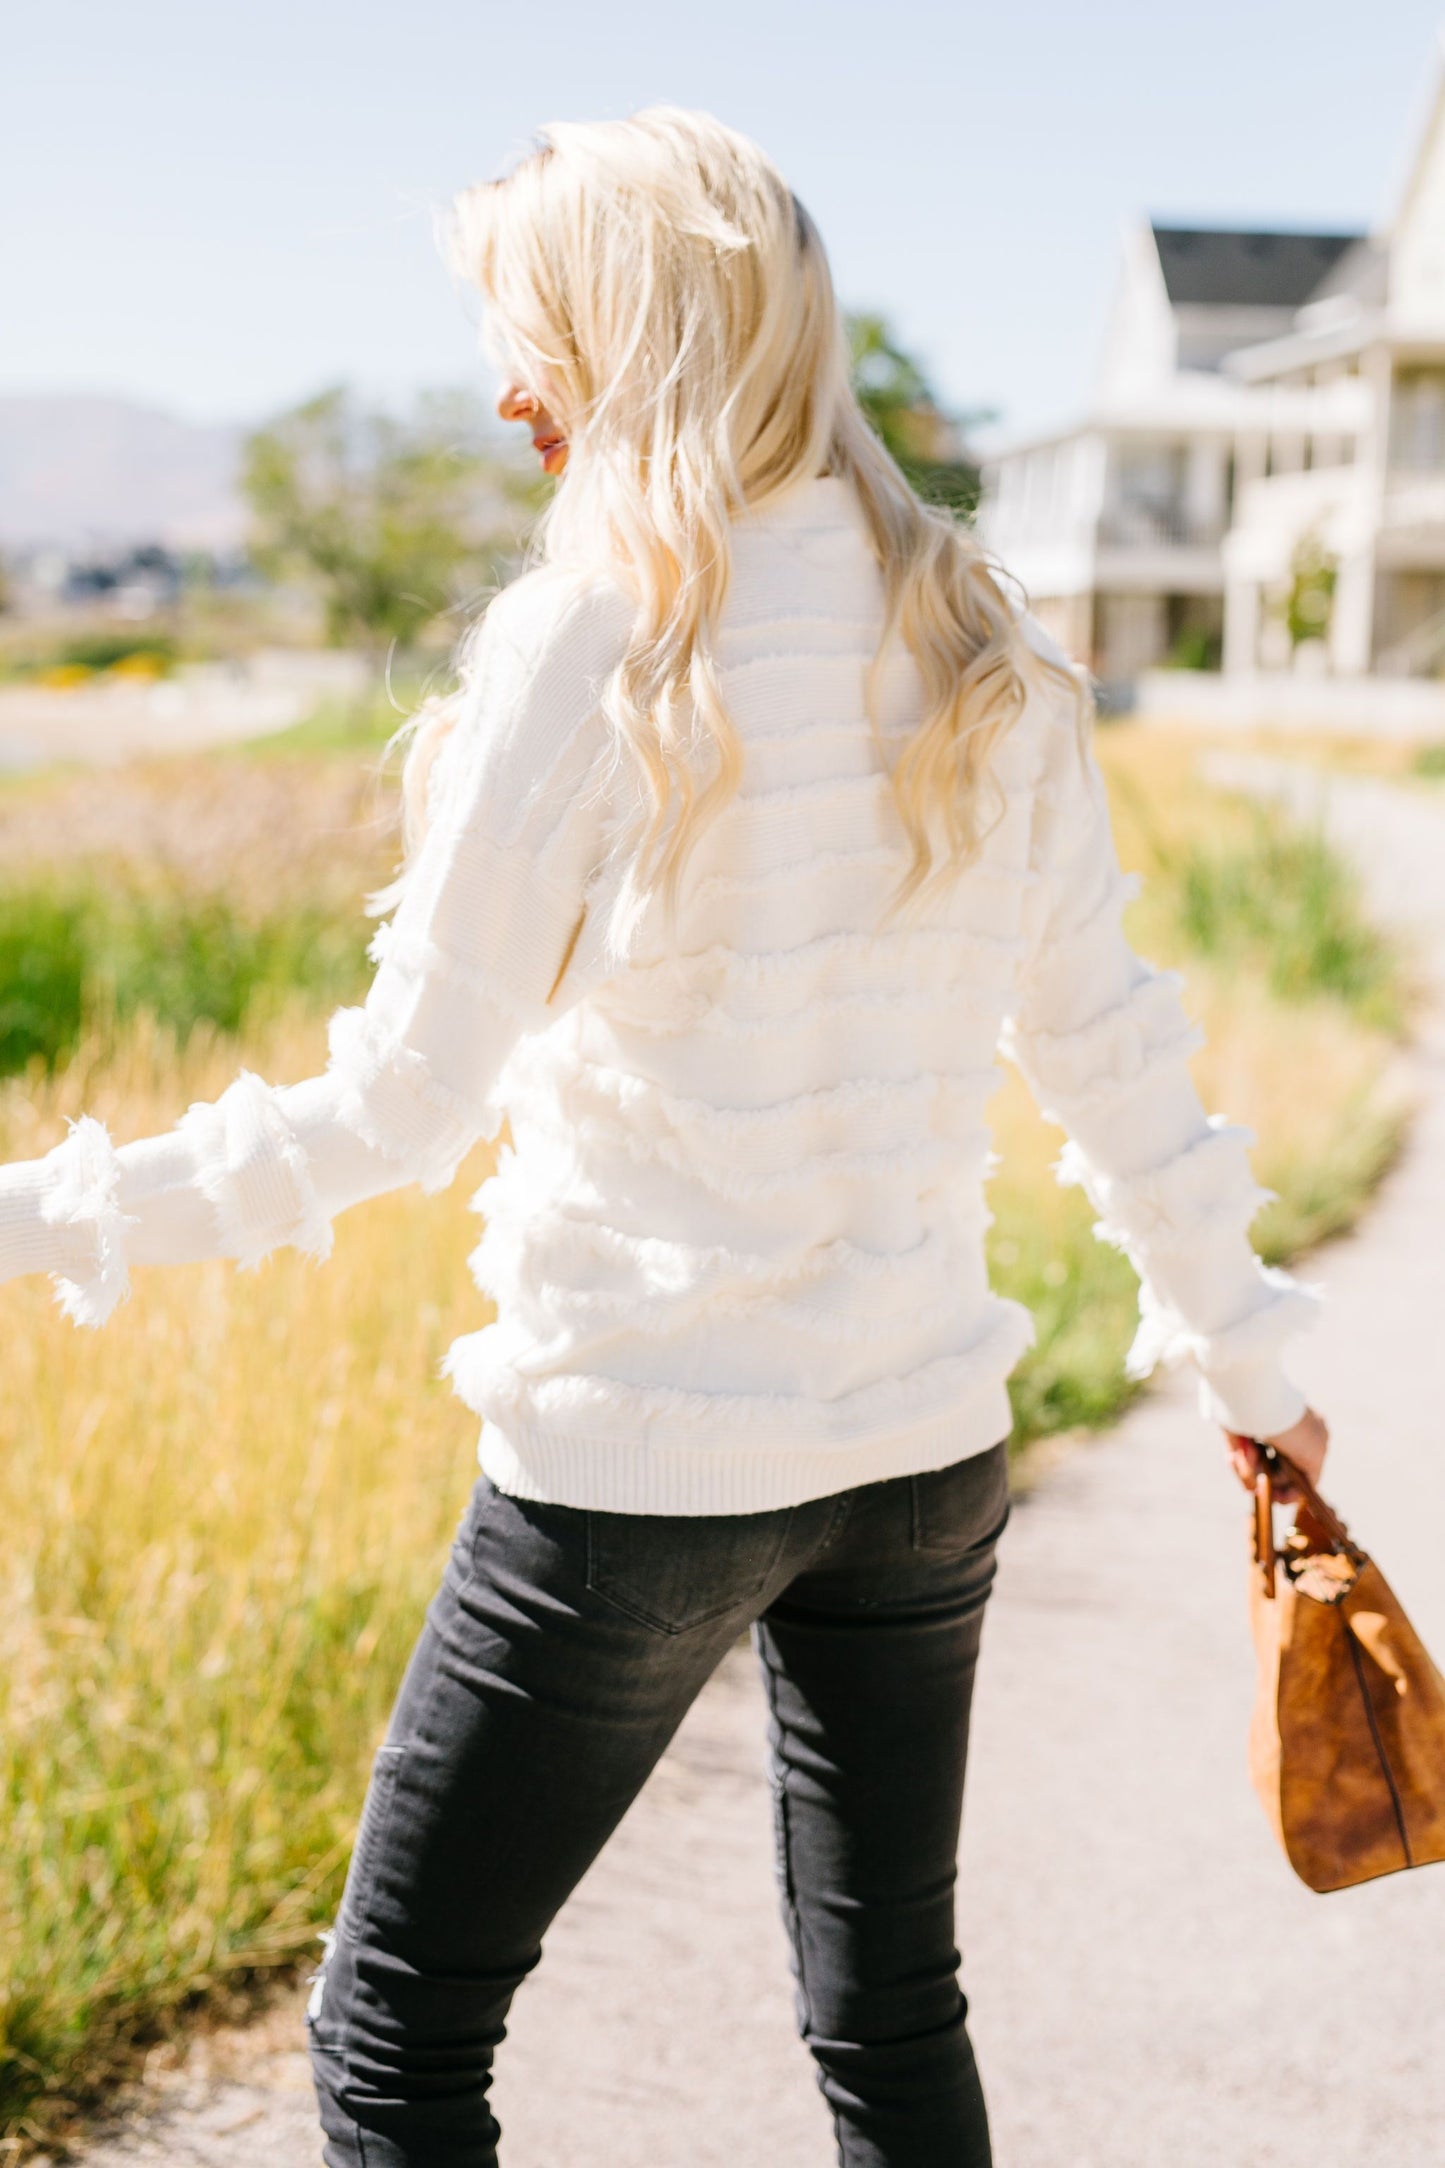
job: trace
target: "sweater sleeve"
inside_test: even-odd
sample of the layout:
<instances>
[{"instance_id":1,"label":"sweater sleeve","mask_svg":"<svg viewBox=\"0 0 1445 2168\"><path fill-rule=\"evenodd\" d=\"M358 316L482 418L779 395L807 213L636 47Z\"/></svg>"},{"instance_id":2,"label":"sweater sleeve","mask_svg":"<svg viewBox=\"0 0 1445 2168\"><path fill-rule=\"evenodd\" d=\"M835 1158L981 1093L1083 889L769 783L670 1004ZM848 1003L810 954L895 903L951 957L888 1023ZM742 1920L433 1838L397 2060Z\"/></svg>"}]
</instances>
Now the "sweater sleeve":
<instances>
[{"instance_id":1,"label":"sweater sleeve","mask_svg":"<svg viewBox=\"0 0 1445 2168\"><path fill-rule=\"evenodd\" d=\"M1095 1232L1125 1252L1141 1279L1140 1324L1126 1362L1129 1376L1142 1379L1160 1363L1190 1358L1200 1378L1200 1412L1239 1434L1268 1437L1290 1426L1304 1411L1306 1399L1281 1366L1282 1342L1314 1319L1321 1291L1259 1261L1246 1231L1268 1192L1253 1177L1249 1156L1255 1134L1204 1110L1186 1064L1203 1039L1182 1005L1180 974L1159 969L1133 951L1121 928L1121 912L1138 883L1119 869L1102 776L1091 748L1081 740L1070 703L1054 701L1048 713L1033 836L1034 924L1020 1001L1005 1028L1002 1050L1018 1063L1042 1112L1069 1135L1056 1169L1061 1183L1081 1185L1099 1215Z\"/></svg>"},{"instance_id":2,"label":"sweater sleeve","mask_svg":"<svg viewBox=\"0 0 1445 2168\"><path fill-rule=\"evenodd\" d=\"M528 574L489 608L459 719L432 766L427 829L392 917L380 925L369 949L377 967L363 1004L332 1015L325 1073L279 1088L243 1069L217 1102L193 1104L170 1133L114 1147L102 1122L85 1115L47 1156L0 1169L0 1278L49 1271L63 1309L76 1323L101 1326L129 1291L129 1265L229 1256L246 1269L283 1244L324 1259L331 1252L333 1215L366 1198L416 1182L432 1193L448 1185L471 1145L499 1130L505 1109L495 1092L510 1051L523 1035L548 1027L577 998L568 963L607 853L606 734L597 694L617 651L618 597L547 572Z\"/></svg>"}]
</instances>

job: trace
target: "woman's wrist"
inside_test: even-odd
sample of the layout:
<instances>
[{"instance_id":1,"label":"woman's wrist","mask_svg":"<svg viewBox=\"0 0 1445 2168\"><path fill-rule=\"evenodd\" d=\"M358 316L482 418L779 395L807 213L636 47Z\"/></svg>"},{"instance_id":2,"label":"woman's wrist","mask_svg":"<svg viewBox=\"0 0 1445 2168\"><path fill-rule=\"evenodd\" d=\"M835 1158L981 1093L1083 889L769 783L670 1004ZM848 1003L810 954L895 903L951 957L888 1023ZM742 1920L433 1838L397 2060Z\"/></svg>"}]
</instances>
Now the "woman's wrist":
<instances>
[{"instance_id":1,"label":"woman's wrist","mask_svg":"<svg viewBox=\"0 0 1445 2168\"><path fill-rule=\"evenodd\" d=\"M1229 1432L1254 1438L1268 1438L1290 1429L1307 1411L1307 1396L1284 1372L1277 1359L1261 1358L1201 1374L1200 1413Z\"/></svg>"},{"instance_id":2,"label":"woman's wrist","mask_svg":"<svg viewBox=\"0 0 1445 2168\"><path fill-rule=\"evenodd\" d=\"M82 1223L47 1219L45 1207L56 1191L58 1171L53 1154L36 1160L18 1161L0 1168L0 1281L44 1271L77 1275L95 1259L94 1240Z\"/></svg>"}]
</instances>

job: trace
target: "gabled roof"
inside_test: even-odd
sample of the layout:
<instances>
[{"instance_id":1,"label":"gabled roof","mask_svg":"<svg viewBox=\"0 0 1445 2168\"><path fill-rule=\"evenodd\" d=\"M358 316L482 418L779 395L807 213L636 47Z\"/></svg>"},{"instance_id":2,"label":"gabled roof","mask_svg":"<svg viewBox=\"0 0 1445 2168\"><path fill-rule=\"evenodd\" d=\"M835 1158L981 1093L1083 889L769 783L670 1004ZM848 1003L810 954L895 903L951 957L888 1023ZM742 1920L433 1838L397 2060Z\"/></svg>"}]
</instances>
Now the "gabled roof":
<instances>
[{"instance_id":1,"label":"gabled roof","mask_svg":"<svg viewBox=\"0 0 1445 2168\"><path fill-rule=\"evenodd\" d=\"M1389 254L1387 244L1373 237L1362 237L1342 253L1309 298L1312 304L1345 297L1353 298L1365 307L1383 307L1387 297Z\"/></svg>"},{"instance_id":2,"label":"gabled roof","mask_svg":"<svg viewBox=\"0 0 1445 2168\"><path fill-rule=\"evenodd\" d=\"M1364 237L1354 233L1280 232L1179 227L1150 223L1170 305L1295 309L1307 302L1340 258Z\"/></svg>"}]
</instances>

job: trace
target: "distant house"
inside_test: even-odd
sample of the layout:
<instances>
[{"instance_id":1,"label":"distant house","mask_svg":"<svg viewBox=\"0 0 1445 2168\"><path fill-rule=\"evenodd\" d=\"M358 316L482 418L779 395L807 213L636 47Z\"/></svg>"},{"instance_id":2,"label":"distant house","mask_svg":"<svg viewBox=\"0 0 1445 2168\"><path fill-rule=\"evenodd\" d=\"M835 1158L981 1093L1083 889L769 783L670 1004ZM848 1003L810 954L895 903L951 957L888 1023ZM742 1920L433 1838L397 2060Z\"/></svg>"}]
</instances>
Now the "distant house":
<instances>
[{"instance_id":1,"label":"distant house","mask_svg":"<svg viewBox=\"0 0 1445 2168\"><path fill-rule=\"evenodd\" d=\"M1002 444L985 457L981 533L1024 584L1040 618L1121 699L1144 673L1170 663L1256 681L1283 673L1432 677L1445 672L1445 72L1397 211L1383 234L1227 230L1148 223L1129 236L1094 396L1086 413L1067 427Z\"/></svg>"}]
</instances>

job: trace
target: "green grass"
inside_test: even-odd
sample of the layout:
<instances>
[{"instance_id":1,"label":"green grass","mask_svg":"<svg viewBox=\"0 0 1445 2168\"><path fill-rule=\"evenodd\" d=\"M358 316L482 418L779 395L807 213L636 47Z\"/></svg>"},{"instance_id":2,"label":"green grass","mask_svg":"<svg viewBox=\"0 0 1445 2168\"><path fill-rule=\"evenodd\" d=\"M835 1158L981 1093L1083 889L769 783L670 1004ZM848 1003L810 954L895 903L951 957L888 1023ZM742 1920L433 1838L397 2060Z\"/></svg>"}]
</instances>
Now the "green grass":
<instances>
[{"instance_id":1,"label":"green grass","mask_svg":"<svg viewBox=\"0 0 1445 2168\"><path fill-rule=\"evenodd\" d=\"M0 1076L16 1075L34 1061L51 1069L76 1047L89 1021L107 1020L115 1030L144 1013L168 1027L182 1044L202 1021L239 1034L260 1004L305 992L320 1000L341 1000L365 987L367 925L359 917L339 921L323 908L300 906L249 918L221 893L195 893L179 884L142 884L119 872L104 881L88 868L66 881L40 877L0 887Z\"/></svg>"},{"instance_id":2,"label":"green grass","mask_svg":"<svg viewBox=\"0 0 1445 2168\"><path fill-rule=\"evenodd\" d=\"M1138 1388L1125 1377L1123 1363L1137 1318L1137 1280L1123 1254L1092 1235L1093 1213L1082 1199L1072 1196L1047 1217L1031 1211L1023 1196L1007 1196L989 1239L990 1278L999 1293L1024 1303L1033 1312L1037 1338L1010 1380L1014 1451L1023 1452L1038 1438L1077 1428L1097 1428L1114 1421Z\"/></svg>"},{"instance_id":3,"label":"green grass","mask_svg":"<svg viewBox=\"0 0 1445 2168\"><path fill-rule=\"evenodd\" d=\"M415 712L431 681L410 673L351 698L331 697L287 730L246 742L232 749L229 757L252 760L323 755L353 756L381 751L408 716Z\"/></svg>"},{"instance_id":4,"label":"green grass","mask_svg":"<svg viewBox=\"0 0 1445 2168\"><path fill-rule=\"evenodd\" d=\"M1336 1000L1367 1026L1395 1032L1403 1022L1401 975L1394 946L1364 913L1357 876L1317 829L1292 829L1265 808L1251 807L1252 832L1242 840L1197 839L1171 870L1181 935L1191 953L1226 966L1250 965L1262 970L1274 995L1291 1004L1321 997Z\"/></svg>"},{"instance_id":5,"label":"green grass","mask_svg":"<svg viewBox=\"0 0 1445 2168\"><path fill-rule=\"evenodd\" d=\"M0 1340L0 1523L16 1533L0 1565L0 2131L11 2144L54 2134L198 1995L303 1955L337 1902L369 1759L474 1472L475 1423L436 1376L448 1339L478 1321L464 1260L476 1233L465 1199L488 1169L484 1152L436 1210L387 1197L340 1222L335 1255L323 1271L292 1255L245 1275L223 1264L137 1276L136 1292L98 1339L66 1324L43 1281L6 1288L7 1330ZM110 1049L87 1042L54 1080L19 1079L0 1094L0 1136L6 1156L29 1156L82 1106L110 1120L115 1134L159 1132L194 1098L214 1099L235 1072L237 1048L225 1035L199 1027L186 1048L138 1025ZM302 1007L245 1048L267 1075L306 1075L325 1057L321 1022Z\"/></svg>"}]
</instances>

